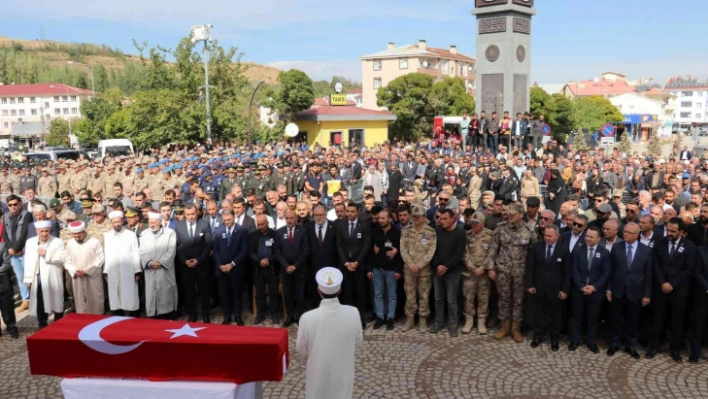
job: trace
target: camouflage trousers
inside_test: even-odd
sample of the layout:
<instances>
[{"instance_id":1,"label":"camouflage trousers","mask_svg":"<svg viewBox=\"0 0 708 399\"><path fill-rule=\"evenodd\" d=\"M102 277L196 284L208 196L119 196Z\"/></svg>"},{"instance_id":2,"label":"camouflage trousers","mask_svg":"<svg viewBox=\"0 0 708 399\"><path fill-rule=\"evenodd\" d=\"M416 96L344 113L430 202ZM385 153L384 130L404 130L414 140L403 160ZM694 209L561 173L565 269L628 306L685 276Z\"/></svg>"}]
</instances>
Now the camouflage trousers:
<instances>
[{"instance_id":1,"label":"camouflage trousers","mask_svg":"<svg viewBox=\"0 0 708 399\"><path fill-rule=\"evenodd\" d=\"M515 322L520 322L523 318L523 301L525 289L523 276L512 276L511 274L498 271L496 273L496 284L499 297L498 305L499 311L499 319L503 321L509 321L510 319Z\"/></svg>"},{"instance_id":2,"label":"camouflage trousers","mask_svg":"<svg viewBox=\"0 0 708 399\"><path fill-rule=\"evenodd\" d=\"M429 296L432 286L432 276L422 276L412 273L408 270L404 268L404 287L406 299L405 310L406 316L410 317L414 316L417 310L420 317L426 317L430 314L429 301Z\"/></svg>"},{"instance_id":3,"label":"camouflage trousers","mask_svg":"<svg viewBox=\"0 0 708 399\"><path fill-rule=\"evenodd\" d=\"M472 271L470 276L463 276L463 294L465 299L464 310L464 314L465 318L470 319L475 316L475 311L474 302L476 296L478 300L477 316L480 318L487 318L490 292L490 280L486 273L481 276L477 276Z\"/></svg>"}]
</instances>

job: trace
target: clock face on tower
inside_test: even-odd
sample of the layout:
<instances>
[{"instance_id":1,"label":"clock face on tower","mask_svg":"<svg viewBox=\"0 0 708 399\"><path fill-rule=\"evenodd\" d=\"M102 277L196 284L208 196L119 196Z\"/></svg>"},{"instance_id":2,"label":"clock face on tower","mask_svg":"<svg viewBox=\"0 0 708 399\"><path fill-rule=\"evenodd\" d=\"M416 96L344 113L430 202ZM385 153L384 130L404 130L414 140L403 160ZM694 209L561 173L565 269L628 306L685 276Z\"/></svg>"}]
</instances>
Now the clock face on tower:
<instances>
[{"instance_id":1,"label":"clock face on tower","mask_svg":"<svg viewBox=\"0 0 708 399\"><path fill-rule=\"evenodd\" d=\"M532 0L512 0L512 3L515 4L528 7L533 7L534 3L533 5L534 1Z\"/></svg>"}]
</instances>

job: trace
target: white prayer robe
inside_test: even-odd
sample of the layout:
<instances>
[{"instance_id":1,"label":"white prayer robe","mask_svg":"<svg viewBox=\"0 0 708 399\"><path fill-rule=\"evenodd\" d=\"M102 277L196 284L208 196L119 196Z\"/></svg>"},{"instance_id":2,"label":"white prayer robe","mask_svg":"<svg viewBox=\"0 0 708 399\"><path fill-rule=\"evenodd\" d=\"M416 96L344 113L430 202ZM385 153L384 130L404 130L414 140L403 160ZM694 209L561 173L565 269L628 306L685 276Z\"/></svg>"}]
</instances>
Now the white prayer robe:
<instances>
[{"instance_id":1,"label":"white prayer robe","mask_svg":"<svg viewBox=\"0 0 708 399\"><path fill-rule=\"evenodd\" d=\"M39 285L37 280L38 274L41 282L42 292L45 312L64 313L64 278L65 246L61 239L50 236L47 243L39 243L39 237L36 236L27 240L24 251L25 266L23 279L26 284L32 284L31 289L29 307L29 315L37 317L37 302ZM46 252L44 257L40 257L38 253L39 248L44 248Z\"/></svg>"},{"instance_id":2,"label":"white prayer robe","mask_svg":"<svg viewBox=\"0 0 708 399\"><path fill-rule=\"evenodd\" d=\"M151 317L166 314L177 310L178 295L174 262L176 250L176 235L173 229L161 227L156 234L149 230L144 231L140 237L140 260L141 266L144 270L146 305L147 316ZM154 261L160 262L162 266L153 270L147 263Z\"/></svg>"},{"instance_id":3,"label":"white prayer robe","mask_svg":"<svg viewBox=\"0 0 708 399\"><path fill-rule=\"evenodd\" d=\"M111 311L117 310L134 311L139 309L138 284L135 280L135 274L141 272L140 257L137 235L126 228L117 233L113 230L103 233L105 248L105 255L106 259L104 271L108 279L108 293Z\"/></svg>"},{"instance_id":4,"label":"white prayer robe","mask_svg":"<svg viewBox=\"0 0 708 399\"><path fill-rule=\"evenodd\" d=\"M66 256L65 267L72 278L73 294L76 312L80 314L95 314L102 315L104 312L104 298L103 275L102 270L105 260L104 252L99 240L88 235L81 244L72 238L66 245ZM85 272L86 276L80 277L75 274L79 270Z\"/></svg>"},{"instance_id":5,"label":"white prayer robe","mask_svg":"<svg viewBox=\"0 0 708 399\"><path fill-rule=\"evenodd\" d=\"M355 373L355 355L362 342L362 331L360 315L355 307L340 304L338 298L322 300L319 308L308 312L301 316L297 336L297 351L301 360L306 366L306 399L348 399L352 397Z\"/></svg>"}]
</instances>

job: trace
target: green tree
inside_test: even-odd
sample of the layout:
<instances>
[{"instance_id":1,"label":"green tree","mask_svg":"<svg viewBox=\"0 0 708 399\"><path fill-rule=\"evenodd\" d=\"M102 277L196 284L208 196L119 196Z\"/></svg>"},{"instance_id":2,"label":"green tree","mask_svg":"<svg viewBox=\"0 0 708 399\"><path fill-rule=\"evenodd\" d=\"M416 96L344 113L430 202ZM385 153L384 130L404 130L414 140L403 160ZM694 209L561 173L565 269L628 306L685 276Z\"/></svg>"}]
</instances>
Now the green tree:
<instances>
[{"instance_id":1,"label":"green tree","mask_svg":"<svg viewBox=\"0 0 708 399\"><path fill-rule=\"evenodd\" d=\"M563 95L564 94L556 93L550 96L555 104L555 112L553 113L552 124L551 123L553 137L557 139L564 140L567 138L571 131L575 129L575 119L576 111L574 102Z\"/></svg>"},{"instance_id":2,"label":"green tree","mask_svg":"<svg viewBox=\"0 0 708 399\"><path fill-rule=\"evenodd\" d=\"M96 143L100 140L108 138L115 138L115 136L109 136L106 132L106 122L110 117L121 109L121 100L123 100L122 92L117 88L111 88L99 93L98 96L90 101L82 101L81 112L84 117L76 127L77 135L80 142L85 143Z\"/></svg>"},{"instance_id":3,"label":"green tree","mask_svg":"<svg viewBox=\"0 0 708 399\"><path fill-rule=\"evenodd\" d=\"M94 87L95 91L101 93L108 89L110 85L108 74L106 68L102 64L98 64L93 68L94 80Z\"/></svg>"},{"instance_id":4,"label":"green tree","mask_svg":"<svg viewBox=\"0 0 708 399\"><path fill-rule=\"evenodd\" d=\"M446 77L441 81L434 83L429 94L429 103L433 110L433 116L440 115L454 115L459 116L465 113L470 114L474 113L475 109L475 99L468 93L464 80L459 77Z\"/></svg>"},{"instance_id":5,"label":"green tree","mask_svg":"<svg viewBox=\"0 0 708 399\"><path fill-rule=\"evenodd\" d=\"M47 134L46 141L47 145L52 146L68 146L70 142L68 136L70 131L68 122L63 119L58 118L51 121L48 129L49 133Z\"/></svg>"},{"instance_id":6,"label":"green tree","mask_svg":"<svg viewBox=\"0 0 708 399\"><path fill-rule=\"evenodd\" d=\"M272 100L268 102L270 108L275 110L280 115L289 121L294 120L297 113L310 108L314 104L315 98L313 82L304 72L293 69L289 71L281 72L278 77L278 86L277 91L269 94Z\"/></svg>"},{"instance_id":7,"label":"green tree","mask_svg":"<svg viewBox=\"0 0 708 399\"><path fill-rule=\"evenodd\" d=\"M591 133L600 130L602 126L608 123L621 121L624 117L619 110L607 99L601 96L592 96L580 98L577 103L577 121L578 129L586 129Z\"/></svg>"},{"instance_id":8,"label":"green tree","mask_svg":"<svg viewBox=\"0 0 708 399\"><path fill-rule=\"evenodd\" d=\"M556 104L552 96L548 94L545 90L540 87L536 86L531 88L530 93L530 111L537 119L540 115L544 115L546 123L547 123L553 127L555 123L554 119L556 111Z\"/></svg>"},{"instance_id":9,"label":"green tree","mask_svg":"<svg viewBox=\"0 0 708 399\"><path fill-rule=\"evenodd\" d=\"M658 136L657 132L651 134L647 145L647 149L650 155L656 159L660 158L662 154L662 149L661 142Z\"/></svg>"},{"instance_id":10,"label":"green tree","mask_svg":"<svg viewBox=\"0 0 708 399\"><path fill-rule=\"evenodd\" d=\"M620 152L628 154L631 152L631 143L629 139L629 135L627 131L624 131L621 135L621 137L619 143L617 143L617 147Z\"/></svg>"},{"instance_id":11,"label":"green tree","mask_svg":"<svg viewBox=\"0 0 708 399\"><path fill-rule=\"evenodd\" d=\"M433 78L429 75L418 73L411 73L396 78L385 87L380 88L377 93L377 106L387 107L389 111L396 115L397 119L390 124L390 135L398 137L404 140L416 139L431 134L432 110L429 103L429 97L433 84Z\"/></svg>"}]
</instances>

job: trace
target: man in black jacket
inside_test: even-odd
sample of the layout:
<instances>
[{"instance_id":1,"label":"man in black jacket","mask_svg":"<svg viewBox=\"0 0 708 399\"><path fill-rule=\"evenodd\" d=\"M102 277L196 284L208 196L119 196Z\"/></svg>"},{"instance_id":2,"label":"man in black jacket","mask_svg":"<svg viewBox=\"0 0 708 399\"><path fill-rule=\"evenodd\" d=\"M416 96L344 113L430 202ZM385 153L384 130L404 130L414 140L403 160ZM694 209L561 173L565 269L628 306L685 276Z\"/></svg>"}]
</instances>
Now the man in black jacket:
<instances>
[{"instance_id":1,"label":"man in black jacket","mask_svg":"<svg viewBox=\"0 0 708 399\"><path fill-rule=\"evenodd\" d=\"M308 237L310 252L310 260L308 272L308 287L310 287L308 294L310 301L310 307L314 308L318 307L322 297L317 293L317 286L315 278L316 273L321 269L325 267L333 267L338 264L337 255L337 223L327 219L327 214L323 206L318 206L314 208L314 223L307 224Z\"/></svg>"},{"instance_id":2,"label":"man in black jacket","mask_svg":"<svg viewBox=\"0 0 708 399\"><path fill-rule=\"evenodd\" d=\"M279 324L280 319L277 312L278 304L278 280L280 268L277 261L278 256L275 243L277 236L275 230L269 228L268 221L265 215L257 215L255 220L258 229L254 232L250 233L250 247L249 256L254 280L256 301L257 316L254 321L254 325L258 325L264 322L266 315L266 287L268 292L268 307L273 325Z\"/></svg>"},{"instance_id":3,"label":"man in black jacket","mask_svg":"<svg viewBox=\"0 0 708 399\"><path fill-rule=\"evenodd\" d=\"M180 278L190 322L197 322L195 281L198 285L202 304L202 316L204 323L210 323L210 308L211 284L210 280L211 264L211 259L210 255L213 237L210 226L204 219L198 220L196 206L188 203L185 207L185 220L176 223L175 230L177 239L176 260L180 271L178 275Z\"/></svg>"},{"instance_id":4,"label":"man in black jacket","mask_svg":"<svg viewBox=\"0 0 708 399\"><path fill-rule=\"evenodd\" d=\"M570 289L571 277L571 263L570 250L563 242L559 241L560 236L556 225L548 225L544 232L544 240L534 244L529 254L525 275L525 286L532 299L534 310L534 336L530 346L534 348L539 347L547 331L550 336L552 351L559 351L559 345L558 341L561 327L563 301L567 298Z\"/></svg>"},{"instance_id":5,"label":"man in black jacket","mask_svg":"<svg viewBox=\"0 0 708 399\"><path fill-rule=\"evenodd\" d=\"M12 272L12 268L10 260L10 256L7 250L5 243L0 242L0 313L10 335L14 339L18 339L19 337L18 329L16 325L16 318L14 310L14 305L12 296L13 294L12 284L10 278ZM24 277L20 277L18 279L20 280ZM15 200L19 202L19 199Z\"/></svg>"},{"instance_id":6,"label":"man in black jacket","mask_svg":"<svg viewBox=\"0 0 708 399\"><path fill-rule=\"evenodd\" d=\"M371 249L371 241L370 224L359 219L359 205L352 202L346 207L346 219L337 225L337 249L339 257L339 266L344 276L342 291L345 303L357 307L361 316L362 328L366 327L364 316L366 312L366 282L365 277L366 261Z\"/></svg>"},{"instance_id":7,"label":"man in black jacket","mask_svg":"<svg viewBox=\"0 0 708 399\"><path fill-rule=\"evenodd\" d=\"M283 324L284 329L297 322L304 311L304 299L306 279L306 264L309 253L309 243L306 228L297 224L297 216L295 212L288 210L285 214L286 225L276 231L276 242L277 261L281 269L281 279L283 287L283 294L287 316Z\"/></svg>"},{"instance_id":8,"label":"man in black jacket","mask_svg":"<svg viewBox=\"0 0 708 399\"><path fill-rule=\"evenodd\" d=\"M379 225L372 232L372 245L373 251L367 264L367 277L373 281L375 311L377 319L374 325L374 330L382 327L385 321L388 331L393 330L396 306L397 281L401 278L402 268L402 263L399 251L401 234L400 230L393 228L388 210L383 210L378 214ZM387 305L386 314L384 314L385 303ZM386 290L386 299L383 295Z\"/></svg>"},{"instance_id":9,"label":"man in black jacket","mask_svg":"<svg viewBox=\"0 0 708 399\"><path fill-rule=\"evenodd\" d=\"M22 209L22 201L17 195L9 195L5 201L10 211L3 215L3 241L6 245L13 271L17 277L17 282L19 287L22 304L17 310L18 313L23 311L29 308L29 298L30 292L27 286L23 281L24 275L24 248L27 238L29 222L32 222L32 215L26 211Z\"/></svg>"},{"instance_id":10,"label":"man in black jacket","mask_svg":"<svg viewBox=\"0 0 708 399\"><path fill-rule=\"evenodd\" d=\"M700 357L702 344L704 336L706 321L708 314L708 246L701 246L697 251L695 258L695 264L693 272L692 297L693 303L693 315L692 328L690 363L698 363Z\"/></svg>"},{"instance_id":11,"label":"man in black jacket","mask_svg":"<svg viewBox=\"0 0 708 399\"><path fill-rule=\"evenodd\" d=\"M694 266L696 249L694 243L684 237L687 229L682 220L678 218L673 218L666 224L667 236L658 238L655 242L653 253L654 282L653 299L653 314L652 329L649 342L650 347L646 354L646 358L652 358L656 355L660 340L660 336L663 331L666 312L670 306L671 316L671 335L670 354L674 361L681 362L680 350L683 344L683 330L685 311L690 291L690 278Z\"/></svg>"}]
</instances>

